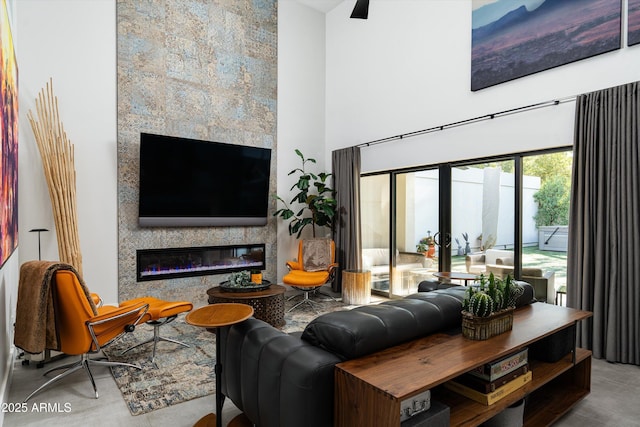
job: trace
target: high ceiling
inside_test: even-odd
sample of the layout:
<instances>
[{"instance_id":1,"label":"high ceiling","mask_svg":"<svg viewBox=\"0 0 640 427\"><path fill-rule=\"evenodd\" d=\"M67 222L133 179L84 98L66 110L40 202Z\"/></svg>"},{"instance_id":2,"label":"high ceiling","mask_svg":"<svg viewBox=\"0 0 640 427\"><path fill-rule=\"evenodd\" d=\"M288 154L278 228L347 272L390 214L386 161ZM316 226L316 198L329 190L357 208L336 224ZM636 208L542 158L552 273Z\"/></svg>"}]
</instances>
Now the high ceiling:
<instances>
[{"instance_id":1,"label":"high ceiling","mask_svg":"<svg viewBox=\"0 0 640 427\"><path fill-rule=\"evenodd\" d=\"M300 3L324 13L328 12L344 1L345 0L296 0ZM356 1L354 0L354 5Z\"/></svg>"}]
</instances>

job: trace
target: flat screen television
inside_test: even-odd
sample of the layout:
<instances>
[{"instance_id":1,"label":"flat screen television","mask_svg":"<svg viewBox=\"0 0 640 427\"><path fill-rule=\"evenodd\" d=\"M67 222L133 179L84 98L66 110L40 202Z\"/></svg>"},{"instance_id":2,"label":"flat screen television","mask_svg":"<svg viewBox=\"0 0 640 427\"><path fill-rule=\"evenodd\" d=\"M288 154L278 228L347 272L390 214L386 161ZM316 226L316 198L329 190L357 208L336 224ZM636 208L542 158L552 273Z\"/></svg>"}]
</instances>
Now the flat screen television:
<instances>
[{"instance_id":1,"label":"flat screen television","mask_svg":"<svg viewBox=\"0 0 640 427\"><path fill-rule=\"evenodd\" d=\"M270 149L143 133L140 138L139 222L140 226L148 227L159 226L261 226L267 224L271 153Z\"/></svg>"}]
</instances>

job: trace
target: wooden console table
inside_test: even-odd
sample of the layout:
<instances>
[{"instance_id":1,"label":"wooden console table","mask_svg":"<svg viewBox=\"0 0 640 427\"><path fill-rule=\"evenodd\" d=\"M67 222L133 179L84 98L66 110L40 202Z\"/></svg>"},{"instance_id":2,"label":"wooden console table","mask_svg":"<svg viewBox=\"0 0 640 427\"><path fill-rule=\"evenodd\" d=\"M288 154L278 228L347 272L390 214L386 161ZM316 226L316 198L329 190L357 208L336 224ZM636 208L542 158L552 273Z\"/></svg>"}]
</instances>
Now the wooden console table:
<instances>
[{"instance_id":1,"label":"wooden console table","mask_svg":"<svg viewBox=\"0 0 640 427\"><path fill-rule=\"evenodd\" d=\"M556 332L569 327L593 315L589 312L541 303L535 303L515 310L513 330L484 341L469 340L460 335L435 334L366 356L336 365L336 382L335 425L347 427L357 425L378 426L383 427L400 425L399 415L401 401L431 389L431 398L450 407L450 426L476 426L489 419L510 405L529 395L525 408L525 426L542 426L552 424L590 392L591 372L591 352L578 348L556 363L548 363L530 360L533 381L492 405L486 406L443 388L443 383L477 367L512 353Z\"/></svg>"},{"instance_id":2,"label":"wooden console table","mask_svg":"<svg viewBox=\"0 0 640 427\"><path fill-rule=\"evenodd\" d=\"M213 287L207 290L209 304L224 303L240 303L252 306L254 310L254 317L270 324L275 327L281 327L285 325L284 312L284 294L286 289L284 286L272 284L270 287L264 290L252 292L225 292L219 287Z\"/></svg>"}]
</instances>

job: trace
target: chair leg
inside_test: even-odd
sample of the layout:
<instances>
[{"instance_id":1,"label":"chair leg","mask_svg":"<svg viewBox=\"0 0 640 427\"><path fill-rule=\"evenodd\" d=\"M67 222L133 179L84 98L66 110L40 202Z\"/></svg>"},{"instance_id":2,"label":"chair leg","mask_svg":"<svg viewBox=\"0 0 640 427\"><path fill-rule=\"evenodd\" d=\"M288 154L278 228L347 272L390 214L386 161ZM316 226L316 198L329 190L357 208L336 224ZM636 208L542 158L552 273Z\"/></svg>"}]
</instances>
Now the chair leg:
<instances>
[{"instance_id":1,"label":"chair leg","mask_svg":"<svg viewBox=\"0 0 640 427\"><path fill-rule=\"evenodd\" d=\"M315 287L311 289L298 287L291 285L294 288L303 292L291 296L287 298L287 302L301 295L304 296L302 300L287 311L289 312L301 305L306 303L312 306L315 312L318 313L316 309L313 304L318 304L318 302L313 300L309 297L310 293L324 296L328 298L332 301L337 301L339 300L330 295L325 293L320 290L321 286ZM328 301L326 300L320 300L323 301Z\"/></svg>"},{"instance_id":2,"label":"chair leg","mask_svg":"<svg viewBox=\"0 0 640 427\"><path fill-rule=\"evenodd\" d=\"M317 295L322 295L328 298L332 301L339 301L336 298L326 293L319 290L319 288L315 290L314 289L314 293L319 294Z\"/></svg>"},{"instance_id":3,"label":"chair leg","mask_svg":"<svg viewBox=\"0 0 640 427\"><path fill-rule=\"evenodd\" d=\"M310 299L309 296L310 291L303 291L303 299L299 302L290 308L287 312L290 312L303 304L309 304L316 314L320 314L319 313L314 304L318 304L318 303ZM289 301L291 298L290 296ZM299 295L294 295L297 296Z\"/></svg>"},{"instance_id":4,"label":"chair leg","mask_svg":"<svg viewBox=\"0 0 640 427\"><path fill-rule=\"evenodd\" d=\"M162 321L152 321L146 322L154 327L154 334L152 338L150 338L143 342L137 344L122 351L119 355L123 355L133 349L149 343L153 342L152 356L150 360L155 366L155 359L157 346L158 342L163 341L169 342L183 346L188 348L191 347L187 344L173 339L160 336L159 331L160 327L176 319L177 315L166 318Z\"/></svg>"},{"instance_id":5,"label":"chair leg","mask_svg":"<svg viewBox=\"0 0 640 427\"><path fill-rule=\"evenodd\" d=\"M26 397L23 401L24 404L32 397L50 385L60 380L74 372L78 370L83 368L83 364L82 360L69 365L66 365L69 367L64 372L47 381L46 383L42 385ZM57 369L52 369L43 374L45 375L50 372L51 372Z\"/></svg>"},{"instance_id":6,"label":"chair leg","mask_svg":"<svg viewBox=\"0 0 640 427\"><path fill-rule=\"evenodd\" d=\"M81 362L78 361L66 364L55 367L52 368L43 373L43 376L46 376L52 372L59 370L66 370L74 367L81 363Z\"/></svg>"},{"instance_id":7,"label":"chair leg","mask_svg":"<svg viewBox=\"0 0 640 427\"><path fill-rule=\"evenodd\" d=\"M142 367L138 365L124 362L120 362L106 361L101 360L89 359L88 361L88 365L94 365L110 367L119 366L136 368L137 369L142 369Z\"/></svg>"},{"instance_id":8,"label":"chair leg","mask_svg":"<svg viewBox=\"0 0 640 427\"><path fill-rule=\"evenodd\" d=\"M84 369L88 376L93 386L95 398L98 399L98 392L90 367L91 364L103 366L123 366L141 369L141 367L133 364L118 362L107 362L99 360L90 359L88 353L81 356L80 361L53 368L43 374L45 376L51 372L62 369L65 369L65 371L52 378L38 388L24 399L23 403L25 403L35 395L50 385L55 383L76 371Z\"/></svg>"},{"instance_id":9,"label":"chair leg","mask_svg":"<svg viewBox=\"0 0 640 427\"><path fill-rule=\"evenodd\" d=\"M83 360L84 363L82 365L84 368L90 380L94 390L94 394L96 399L99 397L96 384L90 369L89 367L88 358Z\"/></svg>"}]
</instances>

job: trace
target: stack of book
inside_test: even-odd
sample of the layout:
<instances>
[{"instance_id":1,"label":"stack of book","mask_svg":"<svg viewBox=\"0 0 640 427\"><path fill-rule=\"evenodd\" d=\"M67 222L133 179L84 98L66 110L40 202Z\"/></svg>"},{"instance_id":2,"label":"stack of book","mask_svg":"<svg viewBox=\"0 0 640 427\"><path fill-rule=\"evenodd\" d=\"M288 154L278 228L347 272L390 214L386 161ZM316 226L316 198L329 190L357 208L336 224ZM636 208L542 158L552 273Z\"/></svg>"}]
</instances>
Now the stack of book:
<instances>
[{"instance_id":1,"label":"stack of book","mask_svg":"<svg viewBox=\"0 0 640 427\"><path fill-rule=\"evenodd\" d=\"M491 405L530 382L532 377L528 362L528 349L525 348L496 361L485 364L444 384L449 389L485 405Z\"/></svg>"}]
</instances>

